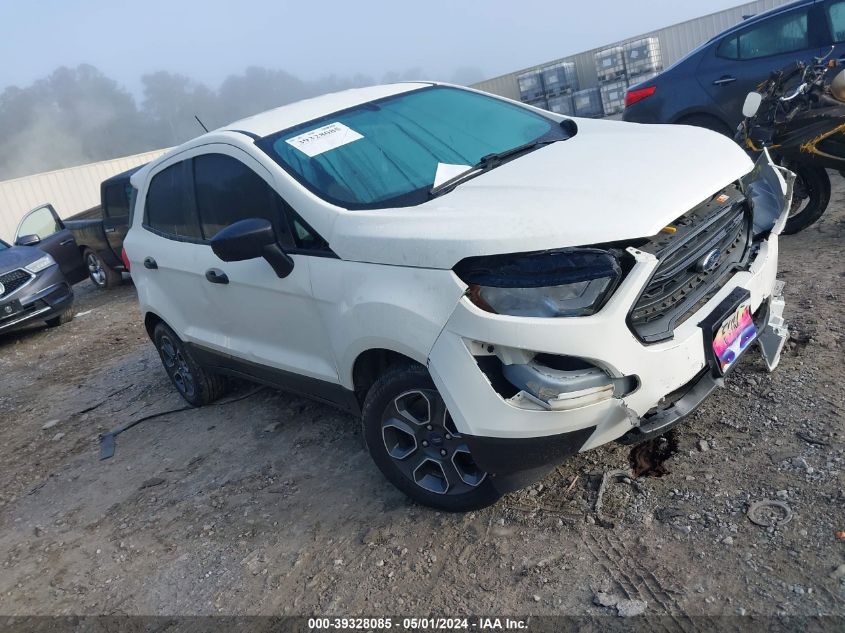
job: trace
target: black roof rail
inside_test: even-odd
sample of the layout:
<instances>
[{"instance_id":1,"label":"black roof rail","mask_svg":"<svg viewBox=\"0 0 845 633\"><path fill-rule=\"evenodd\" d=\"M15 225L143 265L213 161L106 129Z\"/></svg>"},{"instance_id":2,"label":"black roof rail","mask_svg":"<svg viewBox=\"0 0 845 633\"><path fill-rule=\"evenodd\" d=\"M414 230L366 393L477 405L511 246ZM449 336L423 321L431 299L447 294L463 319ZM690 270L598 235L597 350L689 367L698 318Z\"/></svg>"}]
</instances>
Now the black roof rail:
<instances>
[{"instance_id":1,"label":"black roof rail","mask_svg":"<svg viewBox=\"0 0 845 633\"><path fill-rule=\"evenodd\" d=\"M254 142L260 140L261 137L254 133L242 130L238 130L233 129L229 130L225 130L228 131L238 133L245 135L251 138Z\"/></svg>"}]
</instances>

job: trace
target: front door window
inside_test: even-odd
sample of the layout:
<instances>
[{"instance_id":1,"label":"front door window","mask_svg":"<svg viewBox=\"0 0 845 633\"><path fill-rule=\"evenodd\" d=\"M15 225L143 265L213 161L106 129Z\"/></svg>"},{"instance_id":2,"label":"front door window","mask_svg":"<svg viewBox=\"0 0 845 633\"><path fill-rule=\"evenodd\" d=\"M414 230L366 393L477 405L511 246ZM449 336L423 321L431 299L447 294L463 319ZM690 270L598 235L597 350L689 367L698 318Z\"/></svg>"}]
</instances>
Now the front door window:
<instances>
[{"instance_id":1,"label":"front door window","mask_svg":"<svg viewBox=\"0 0 845 633\"><path fill-rule=\"evenodd\" d=\"M63 229L49 207L41 207L31 212L25 217L21 223L17 233L17 237L32 235L36 235L43 240Z\"/></svg>"}]
</instances>

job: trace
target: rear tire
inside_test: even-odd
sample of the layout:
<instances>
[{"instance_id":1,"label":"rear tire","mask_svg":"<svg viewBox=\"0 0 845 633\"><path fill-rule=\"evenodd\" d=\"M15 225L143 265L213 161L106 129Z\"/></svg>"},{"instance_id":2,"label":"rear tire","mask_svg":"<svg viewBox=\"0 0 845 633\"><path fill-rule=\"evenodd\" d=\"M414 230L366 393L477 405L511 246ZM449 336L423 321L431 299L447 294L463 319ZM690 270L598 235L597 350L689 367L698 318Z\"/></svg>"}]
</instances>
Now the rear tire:
<instances>
[{"instance_id":1,"label":"rear tire","mask_svg":"<svg viewBox=\"0 0 845 633\"><path fill-rule=\"evenodd\" d=\"M161 359L166 372L179 393L192 406L198 407L211 403L224 395L228 387L228 382L226 378L208 371L197 363L190 354L185 346L172 329L163 323L159 323L155 328L153 334L153 340Z\"/></svg>"},{"instance_id":2,"label":"rear tire","mask_svg":"<svg viewBox=\"0 0 845 633\"><path fill-rule=\"evenodd\" d=\"M677 122L677 124L698 127L710 130L731 138L734 136L734 131L730 130L729 126L713 115L697 114L685 117Z\"/></svg>"},{"instance_id":3,"label":"rear tire","mask_svg":"<svg viewBox=\"0 0 845 633\"><path fill-rule=\"evenodd\" d=\"M796 179L793 191L793 206L782 233L789 235L794 234L808 227L820 219L829 204L831 193L831 183L827 171L821 167L787 163L785 166L796 174ZM795 201L795 194L804 195L803 199Z\"/></svg>"},{"instance_id":4,"label":"rear tire","mask_svg":"<svg viewBox=\"0 0 845 633\"><path fill-rule=\"evenodd\" d=\"M66 324L72 321L74 317L73 313L72 308L68 308L56 317L49 319L45 321L48 327L53 328Z\"/></svg>"},{"instance_id":5,"label":"rear tire","mask_svg":"<svg viewBox=\"0 0 845 633\"><path fill-rule=\"evenodd\" d=\"M367 394L363 408L363 435L371 457L388 481L417 503L441 510L453 512L464 512L479 509L495 503L501 496L495 489L490 478L475 465L468 448L458 432L426 368L420 365L409 363L395 366L378 379Z\"/></svg>"},{"instance_id":6,"label":"rear tire","mask_svg":"<svg viewBox=\"0 0 845 633\"><path fill-rule=\"evenodd\" d=\"M122 276L120 272L113 269L107 265L97 253L87 247L83 252L83 259L88 270L89 278L94 286L100 289L110 289L122 283Z\"/></svg>"}]
</instances>

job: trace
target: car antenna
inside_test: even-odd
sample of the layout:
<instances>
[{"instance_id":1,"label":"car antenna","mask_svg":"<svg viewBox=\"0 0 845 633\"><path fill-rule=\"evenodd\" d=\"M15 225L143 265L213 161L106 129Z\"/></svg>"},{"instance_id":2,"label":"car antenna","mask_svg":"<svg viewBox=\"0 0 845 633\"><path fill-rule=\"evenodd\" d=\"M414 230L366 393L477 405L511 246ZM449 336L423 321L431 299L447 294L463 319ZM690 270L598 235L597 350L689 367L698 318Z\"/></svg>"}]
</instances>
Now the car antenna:
<instances>
[{"instance_id":1,"label":"car antenna","mask_svg":"<svg viewBox=\"0 0 845 633\"><path fill-rule=\"evenodd\" d=\"M197 115L194 116L194 117L199 124L204 130L207 134L209 132L208 128L207 128Z\"/></svg>"}]
</instances>

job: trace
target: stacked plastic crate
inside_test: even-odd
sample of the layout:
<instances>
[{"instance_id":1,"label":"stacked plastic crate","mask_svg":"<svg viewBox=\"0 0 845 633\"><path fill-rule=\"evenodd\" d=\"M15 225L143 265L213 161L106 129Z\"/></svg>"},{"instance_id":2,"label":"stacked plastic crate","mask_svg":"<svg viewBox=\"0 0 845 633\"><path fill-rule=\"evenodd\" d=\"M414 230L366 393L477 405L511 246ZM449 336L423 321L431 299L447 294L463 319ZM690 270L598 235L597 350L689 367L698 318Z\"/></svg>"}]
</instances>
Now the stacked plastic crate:
<instances>
[{"instance_id":1,"label":"stacked plastic crate","mask_svg":"<svg viewBox=\"0 0 845 633\"><path fill-rule=\"evenodd\" d=\"M598 51L595 55L596 66L599 83L600 100L603 114L608 116L621 112L624 107L624 98L627 87L626 76L625 55L624 46L616 46Z\"/></svg>"},{"instance_id":2,"label":"stacked plastic crate","mask_svg":"<svg viewBox=\"0 0 845 633\"><path fill-rule=\"evenodd\" d=\"M520 98L523 102L540 108L567 115L573 114L572 95L578 88L577 72L575 63L570 61L562 61L547 66L522 73L517 76Z\"/></svg>"},{"instance_id":3,"label":"stacked plastic crate","mask_svg":"<svg viewBox=\"0 0 845 633\"><path fill-rule=\"evenodd\" d=\"M592 88L578 91L573 94L573 107L575 116L582 117L597 118L602 116L603 112L601 96L599 88Z\"/></svg>"},{"instance_id":4,"label":"stacked plastic crate","mask_svg":"<svg viewBox=\"0 0 845 633\"><path fill-rule=\"evenodd\" d=\"M573 92L577 90L578 84L575 62L563 61L541 68L549 110L556 113L570 116L574 114L572 99Z\"/></svg>"},{"instance_id":5,"label":"stacked plastic crate","mask_svg":"<svg viewBox=\"0 0 845 633\"><path fill-rule=\"evenodd\" d=\"M520 95L520 99L525 103L544 109L548 108L543 80L543 76L541 70L532 70L518 75L517 79Z\"/></svg>"},{"instance_id":6,"label":"stacked plastic crate","mask_svg":"<svg viewBox=\"0 0 845 633\"><path fill-rule=\"evenodd\" d=\"M625 106L625 95L629 87L647 80L657 74L662 68L659 40L655 36L631 41L625 44L598 51L595 55L602 113L607 117L622 112Z\"/></svg>"},{"instance_id":7,"label":"stacked plastic crate","mask_svg":"<svg viewBox=\"0 0 845 633\"><path fill-rule=\"evenodd\" d=\"M548 110L555 113L567 116L574 116L575 112L573 102L573 97L571 94L552 96L548 98Z\"/></svg>"},{"instance_id":8,"label":"stacked plastic crate","mask_svg":"<svg viewBox=\"0 0 845 633\"><path fill-rule=\"evenodd\" d=\"M649 37L628 42L624 46L628 86L632 86L647 81L658 74L663 68L659 39L655 37Z\"/></svg>"}]
</instances>

